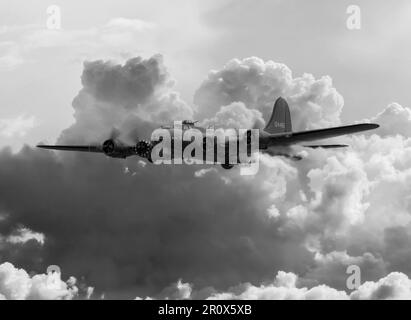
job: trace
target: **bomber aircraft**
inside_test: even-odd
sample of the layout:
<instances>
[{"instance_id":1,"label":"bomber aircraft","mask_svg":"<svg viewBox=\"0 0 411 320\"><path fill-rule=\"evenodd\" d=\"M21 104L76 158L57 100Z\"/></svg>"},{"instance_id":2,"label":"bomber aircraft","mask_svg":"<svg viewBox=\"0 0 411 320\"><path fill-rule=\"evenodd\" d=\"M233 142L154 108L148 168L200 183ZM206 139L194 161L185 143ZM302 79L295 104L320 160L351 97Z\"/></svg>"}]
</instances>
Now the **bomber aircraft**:
<instances>
[{"instance_id":1,"label":"bomber aircraft","mask_svg":"<svg viewBox=\"0 0 411 320\"><path fill-rule=\"evenodd\" d=\"M313 141L331 138L343 135L351 134L378 128L379 124L369 123L365 123L319 129L292 132L291 116L288 104L284 98L280 97L275 102L271 116L264 129L258 129L257 134L258 144L258 152L265 153L275 156L282 156L287 157L293 160L302 160L301 156L297 154L293 154L293 146L297 145L309 148L342 148L348 146L343 144L313 144L309 142ZM36 145L40 148L57 150L102 153L110 157L117 158L124 158L136 155L146 159L150 162L153 162L152 155L152 151L161 141L161 139L139 140L132 144L125 143L116 137L113 136L100 144L86 145ZM229 156L228 148L225 149L222 160L217 158L217 148L214 148L218 143L216 138L214 138L212 148L214 156L213 163L220 164L225 169L230 169L236 164L240 163L238 152L238 147L234 163ZM181 122L180 132L184 132L194 129L205 134L207 129L196 125L197 121L185 120ZM252 129L247 129L242 137L238 132L236 137L238 146L240 140L246 139L247 149L247 153L251 152L250 145L253 139ZM161 126L161 129L170 133L173 145L176 131L175 126ZM202 155L192 155L206 160L206 150L207 138L203 137L204 151ZM182 141L182 148L183 150L193 141ZM176 154L172 152L171 157L173 158ZM225 140L226 147L229 143Z\"/></svg>"}]
</instances>

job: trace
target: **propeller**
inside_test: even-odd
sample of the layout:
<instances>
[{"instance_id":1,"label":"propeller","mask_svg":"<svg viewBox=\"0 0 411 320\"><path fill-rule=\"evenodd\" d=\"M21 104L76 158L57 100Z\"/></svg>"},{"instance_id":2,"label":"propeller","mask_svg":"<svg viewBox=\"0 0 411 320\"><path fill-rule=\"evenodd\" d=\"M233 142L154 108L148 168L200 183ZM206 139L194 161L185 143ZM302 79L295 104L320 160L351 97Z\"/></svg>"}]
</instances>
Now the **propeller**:
<instances>
[{"instance_id":1,"label":"propeller","mask_svg":"<svg viewBox=\"0 0 411 320\"><path fill-rule=\"evenodd\" d=\"M141 132L141 130L136 129L138 128L134 128L124 135L121 137L125 140L123 141L129 143L127 144L135 145L135 151L138 156L148 159L150 162L151 158L151 155L152 145L151 141L147 140L140 140L139 137L139 132Z\"/></svg>"},{"instance_id":2,"label":"propeller","mask_svg":"<svg viewBox=\"0 0 411 320\"><path fill-rule=\"evenodd\" d=\"M113 153L115 149L115 144L113 139L109 139L103 142L102 149L105 154L109 155Z\"/></svg>"},{"instance_id":3,"label":"propeller","mask_svg":"<svg viewBox=\"0 0 411 320\"><path fill-rule=\"evenodd\" d=\"M113 154L113 153L115 150L116 145L115 141L117 140L121 133L116 127L113 127L109 135L108 139L107 139L103 142L102 147L103 152L107 155Z\"/></svg>"}]
</instances>

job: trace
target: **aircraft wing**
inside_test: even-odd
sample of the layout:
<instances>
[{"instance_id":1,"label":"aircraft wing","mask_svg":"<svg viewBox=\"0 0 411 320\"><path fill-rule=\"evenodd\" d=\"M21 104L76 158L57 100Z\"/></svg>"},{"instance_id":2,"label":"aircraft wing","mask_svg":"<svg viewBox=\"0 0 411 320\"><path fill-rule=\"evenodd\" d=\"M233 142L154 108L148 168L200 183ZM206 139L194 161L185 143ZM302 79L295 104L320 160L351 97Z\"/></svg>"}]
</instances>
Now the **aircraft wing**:
<instances>
[{"instance_id":1,"label":"aircraft wing","mask_svg":"<svg viewBox=\"0 0 411 320\"><path fill-rule=\"evenodd\" d=\"M37 147L45 149L59 150L68 151L74 151L91 152L95 152L102 153L103 151L101 146L91 146L93 145L87 146L83 146L63 145L37 145Z\"/></svg>"},{"instance_id":2,"label":"aircraft wing","mask_svg":"<svg viewBox=\"0 0 411 320\"><path fill-rule=\"evenodd\" d=\"M296 144L302 142L324 139L335 137L343 135L356 133L369 130L375 129L379 127L379 124L366 123L364 124L356 124L352 125L312 130L296 132L287 132L279 134L271 135L268 138L270 145L285 145Z\"/></svg>"}]
</instances>

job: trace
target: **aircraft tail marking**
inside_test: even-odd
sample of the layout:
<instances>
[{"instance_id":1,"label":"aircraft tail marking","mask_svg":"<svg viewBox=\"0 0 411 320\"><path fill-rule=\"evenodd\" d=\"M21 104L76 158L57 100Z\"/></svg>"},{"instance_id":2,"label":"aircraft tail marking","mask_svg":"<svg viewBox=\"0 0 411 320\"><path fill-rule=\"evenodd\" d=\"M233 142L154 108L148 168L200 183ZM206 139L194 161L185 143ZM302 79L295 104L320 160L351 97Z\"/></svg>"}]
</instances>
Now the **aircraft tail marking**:
<instances>
[{"instance_id":1,"label":"aircraft tail marking","mask_svg":"<svg viewBox=\"0 0 411 320\"><path fill-rule=\"evenodd\" d=\"M270 119L264 129L267 133L274 134L279 133L290 132L292 131L291 118L289 108L286 100L281 97L279 97L276 101L274 105L272 114Z\"/></svg>"}]
</instances>

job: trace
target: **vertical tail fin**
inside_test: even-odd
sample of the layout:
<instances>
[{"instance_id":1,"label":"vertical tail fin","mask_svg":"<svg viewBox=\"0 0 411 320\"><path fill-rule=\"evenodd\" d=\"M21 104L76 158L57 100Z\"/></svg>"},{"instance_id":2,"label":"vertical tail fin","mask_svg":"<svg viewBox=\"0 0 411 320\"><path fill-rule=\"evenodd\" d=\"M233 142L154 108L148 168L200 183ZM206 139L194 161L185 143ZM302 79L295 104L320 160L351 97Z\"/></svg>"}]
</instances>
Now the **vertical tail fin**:
<instances>
[{"instance_id":1,"label":"vertical tail fin","mask_svg":"<svg viewBox=\"0 0 411 320\"><path fill-rule=\"evenodd\" d=\"M289 108L286 100L280 97L275 101L272 114L270 119L264 129L266 132L271 134L287 132L291 132L292 130L291 120Z\"/></svg>"}]
</instances>

